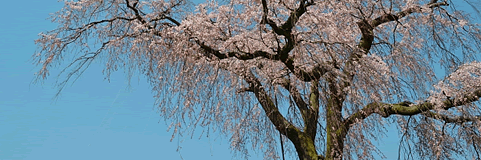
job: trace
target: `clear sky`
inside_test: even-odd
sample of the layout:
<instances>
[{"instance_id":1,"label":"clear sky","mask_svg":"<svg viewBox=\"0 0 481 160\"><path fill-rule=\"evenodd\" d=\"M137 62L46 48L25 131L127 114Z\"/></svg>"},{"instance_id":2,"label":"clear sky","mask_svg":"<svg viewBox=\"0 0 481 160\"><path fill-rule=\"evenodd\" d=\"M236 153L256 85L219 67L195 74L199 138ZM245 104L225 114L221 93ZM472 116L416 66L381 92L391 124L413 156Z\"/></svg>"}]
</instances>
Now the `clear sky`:
<instances>
[{"instance_id":1,"label":"clear sky","mask_svg":"<svg viewBox=\"0 0 481 160\"><path fill-rule=\"evenodd\" d=\"M170 141L172 132L167 132L167 125L156 112L150 88L143 77L133 77L129 88L125 73L121 71L112 75L110 83L104 79L100 64L94 64L72 85L67 86L58 98L54 99L58 88L55 87L56 74L52 74L47 80L39 84L33 84L34 74L38 68L32 65L31 56L36 50L34 42L40 32L54 29L56 25L45 19L52 13L60 9L63 5L55 0L12 0L0 2L0 9L1 20L0 25L0 160L19 159L47 159L51 160L100 159L183 159L187 160L202 159L240 159L234 156L229 148L228 138L222 137L199 138L196 134L192 139L188 136ZM398 142L397 136L392 136L379 144L380 148L391 159L396 158ZM262 159L256 153L252 151L250 159ZM177 152L178 145L183 149Z\"/></svg>"}]
</instances>

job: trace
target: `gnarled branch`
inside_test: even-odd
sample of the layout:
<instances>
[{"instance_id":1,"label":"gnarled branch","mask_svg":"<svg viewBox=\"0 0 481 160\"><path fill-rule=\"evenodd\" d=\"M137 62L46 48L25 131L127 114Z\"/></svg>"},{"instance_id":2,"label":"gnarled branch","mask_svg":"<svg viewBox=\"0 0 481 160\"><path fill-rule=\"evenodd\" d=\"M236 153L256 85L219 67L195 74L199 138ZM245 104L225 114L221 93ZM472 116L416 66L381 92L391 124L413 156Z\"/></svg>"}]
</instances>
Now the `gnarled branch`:
<instances>
[{"instance_id":1,"label":"gnarled branch","mask_svg":"<svg viewBox=\"0 0 481 160\"><path fill-rule=\"evenodd\" d=\"M460 123L476 121L481 121L481 117L480 115L476 116L450 116L442 114L429 111L422 114L424 115L424 116L436 119L441 120L447 123Z\"/></svg>"},{"instance_id":2,"label":"gnarled branch","mask_svg":"<svg viewBox=\"0 0 481 160\"><path fill-rule=\"evenodd\" d=\"M294 48L296 44L295 38L292 34L292 30L295 26L301 16L307 11L307 7L314 4L305 0L301 1L298 8L291 12L287 20L280 26L279 26L273 21L267 17L268 13L267 0L262 0L263 14L261 23L267 23L272 29L276 34L285 36L286 40L286 44L281 48L279 50L276 56L282 62L287 66L290 71L294 73L296 77L303 81L308 82L319 79L323 74L327 72L326 68L320 66L316 66L311 72L307 72L297 66L294 65L293 57L289 56L289 54Z\"/></svg>"},{"instance_id":3,"label":"gnarled branch","mask_svg":"<svg viewBox=\"0 0 481 160\"><path fill-rule=\"evenodd\" d=\"M473 102L478 101L481 96L481 89L480 89L473 92L465 94L464 96L444 100L441 104L434 104L426 101L426 102L418 104L413 104L409 102L403 102L395 104L391 104L378 102L374 102L369 104L359 111L353 114L346 119L344 123L348 126L357 122L361 121L366 118L375 113L379 114L383 117L388 117L395 114L400 115L415 115L434 109L436 105L445 110L447 110L453 107L465 105ZM450 120L449 118L445 120ZM468 120L467 118L463 120Z\"/></svg>"}]
</instances>

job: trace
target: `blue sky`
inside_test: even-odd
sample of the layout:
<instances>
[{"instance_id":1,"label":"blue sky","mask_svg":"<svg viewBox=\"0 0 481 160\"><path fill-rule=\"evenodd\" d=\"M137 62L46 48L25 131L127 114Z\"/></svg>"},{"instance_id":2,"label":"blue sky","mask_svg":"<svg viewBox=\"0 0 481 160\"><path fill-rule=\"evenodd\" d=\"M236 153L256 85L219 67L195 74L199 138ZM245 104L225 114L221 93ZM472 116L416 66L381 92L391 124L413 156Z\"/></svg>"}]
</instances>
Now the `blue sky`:
<instances>
[{"instance_id":1,"label":"blue sky","mask_svg":"<svg viewBox=\"0 0 481 160\"><path fill-rule=\"evenodd\" d=\"M58 89L55 85L56 73L41 83L33 84L34 74L38 68L32 65L31 56L36 50L34 42L40 32L54 29L56 25L45 19L50 15L61 8L62 4L54 0L41 1L35 0L24 0L20 1L3 1L0 6L1 21L0 26L0 160L19 159L47 159L51 160L70 159L179 159L191 160L196 159L240 159L234 156L229 148L228 138L214 136L210 138L186 137L170 141L172 132L167 132L167 125L156 112L150 88L143 77L133 77L129 87L125 74L121 71L114 73L110 81L104 80L104 76L101 72L102 65L94 63L73 85L69 85L64 89L59 97L55 98ZM391 136L380 143L380 147L390 159L395 159L398 143L397 136ZM262 159L256 153L252 151L250 159ZM180 153L176 151L179 145L182 149Z\"/></svg>"},{"instance_id":2,"label":"blue sky","mask_svg":"<svg viewBox=\"0 0 481 160\"><path fill-rule=\"evenodd\" d=\"M58 98L54 98L57 91L55 85L56 75L52 74L47 80L42 83L33 84L34 74L38 68L32 65L31 57L36 49L34 42L40 32L54 29L56 25L45 19L63 6L55 0L42 1L34 0L25 0L23 1L2 1L0 8L1 21L0 26L0 160L19 159L47 159L51 160L70 159L181 159L180 154L185 160L198 159L232 159L228 139L217 137L198 139L198 136L175 139L170 142L172 132L167 132L167 125L156 112L150 88L143 77L133 77L129 88L125 73L121 71L115 73L109 83L102 74L100 64L93 64L75 84L67 86ZM180 144L181 152L175 152Z\"/></svg>"}]
</instances>

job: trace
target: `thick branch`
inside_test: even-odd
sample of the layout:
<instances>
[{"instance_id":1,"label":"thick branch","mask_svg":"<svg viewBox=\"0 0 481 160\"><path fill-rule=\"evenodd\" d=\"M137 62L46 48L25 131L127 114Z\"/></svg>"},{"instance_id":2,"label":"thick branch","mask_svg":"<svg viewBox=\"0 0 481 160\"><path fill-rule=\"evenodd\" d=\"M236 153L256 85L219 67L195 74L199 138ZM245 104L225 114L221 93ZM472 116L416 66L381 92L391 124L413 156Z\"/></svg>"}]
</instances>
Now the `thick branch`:
<instances>
[{"instance_id":1,"label":"thick branch","mask_svg":"<svg viewBox=\"0 0 481 160\"><path fill-rule=\"evenodd\" d=\"M323 74L327 72L325 68L319 66L314 68L311 72L307 72L298 67L294 65L294 59L288 55L294 48L296 44L295 38L292 34L292 30L295 26L301 16L307 11L307 7L313 4L305 0L301 1L299 7L290 13L290 15L286 21L280 27L273 21L267 17L268 13L268 8L266 0L262 0L263 14L261 23L267 23L273 30L276 34L285 36L286 40L286 44L281 48L280 48L276 56L288 67L288 69L296 75L296 77L303 81L308 82L314 80L318 80Z\"/></svg>"},{"instance_id":2,"label":"thick branch","mask_svg":"<svg viewBox=\"0 0 481 160\"><path fill-rule=\"evenodd\" d=\"M180 22L179 22L171 17L168 16L164 16L162 17L170 21L175 24L175 25L180 26Z\"/></svg>"},{"instance_id":3,"label":"thick branch","mask_svg":"<svg viewBox=\"0 0 481 160\"><path fill-rule=\"evenodd\" d=\"M279 61L283 62L292 73L298 78L303 81L307 82L320 79L320 77L329 71L328 67L321 65L315 67L309 72L303 70L297 66L294 65L294 59L290 58L283 60L277 53L276 55L268 53L264 51L256 51L252 53L233 52L223 53L220 51L209 46L198 40L196 42L205 52L209 54L208 57L212 58L211 54L220 59L230 58L234 57L240 60L248 60L257 58L261 57L275 61Z\"/></svg>"},{"instance_id":4,"label":"thick branch","mask_svg":"<svg viewBox=\"0 0 481 160\"><path fill-rule=\"evenodd\" d=\"M450 116L437 113L429 111L430 112L423 113L424 116L436 119L441 120L447 123L460 123L476 121L481 121L481 116Z\"/></svg>"},{"instance_id":5,"label":"thick branch","mask_svg":"<svg viewBox=\"0 0 481 160\"><path fill-rule=\"evenodd\" d=\"M272 100L272 99L267 93L264 89L260 81L250 72L249 71L247 76L246 74L245 81L251 86L249 86L255 95L262 107L266 114L266 115L274 125L279 132L284 135L288 137L289 139L294 138L298 138L297 136L302 132L294 126L294 125L287 121L283 115L280 112L277 107Z\"/></svg>"},{"instance_id":6,"label":"thick branch","mask_svg":"<svg viewBox=\"0 0 481 160\"><path fill-rule=\"evenodd\" d=\"M305 0L301 1L299 6L293 13L292 11L289 17L286 21L281 27L281 29L285 30L290 32L292 29L296 24L299 20L300 17L307 11L307 7L313 4Z\"/></svg>"},{"instance_id":7,"label":"thick branch","mask_svg":"<svg viewBox=\"0 0 481 160\"><path fill-rule=\"evenodd\" d=\"M394 14L385 14L373 20L372 21L371 23L373 27L376 27L382 24L393 21L396 21L412 13L422 12L421 11L422 7L416 6L418 7L412 7L399 12ZM432 8L443 6L447 6L450 5L446 2L440 2L438 3L432 3L427 5L427 7Z\"/></svg>"},{"instance_id":8,"label":"thick branch","mask_svg":"<svg viewBox=\"0 0 481 160\"><path fill-rule=\"evenodd\" d=\"M374 39L373 29L382 24L394 21L397 21L402 18L413 13L420 12L421 12L422 7L418 6L414 7L412 7L399 12L394 14L388 13L380 16L371 21L364 20L357 23L359 28L360 28L362 35L361 40L359 43L359 47L366 53L368 53L371 47L371 46ZM445 2L440 2L438 3L431 3L427 5L427 7L432 8L449 5Z\"/></svg>"},{"instance_id":9,"label":"thick branch","mask_svg":"<svg viewBox=\"0 0 481 160\"><path fill-rule=\"evenodd\" d=\"M317 122L319 110L319 97L318 82L314 80L311 84L311 89L309 97L309 104L307 104L300 93L297 89L296 87L292 86L288 80L283 80L280 85L284 87L285 89L289 91L289 93L292 97L297 107L301 113L304 123L304 131L314 142L317 131Z\"/></svg>"},{"instance_id":10,"label":"thick branch","mask_svg":"<svg viewBox=\"0 0 481 160\"><path fill-rule=\"evenodd\" d=\"M388 117L393 114L402 115L415 115L434 109L434 107L438 105L445 110L447 110L453 107L465 105L473 102L478 101L481 96L481 89L457 98L447 99L441 102L443 104L434 104L426 101L426 102L418 104L413 104L409 102L403 102L395 104L390 104L378 102L371 103L356 113L355 113L346 119L345 122L347 126L362 120L368 117L374 113L376 113L384 117Z\"/></svg>"},{"instance_id":11,"label":"thick branch","mask_svg":"<svg viewBox=\"0 0 481 160\"><path fill-rule=\"evenodd\" d=\"M261 57L273 60L279 60L278 56L268 53L264 51L256 51L253 53L252 54L248 53L235 52L221 53L222 52L209 46L198 40L196 40L196 42L203 50L209 54L213 55L219 59L225 59L234 57L240 60L247 60L254 59L260 57ZM212 58L211 56L208 57Z\"/></svg>"},{"instance_id":12,"label":"thick branch","mask_svg":"<svg viewBox=\"0 0 481 160\"><path fill-rule=\"evenodd\" d=\"M178 21L172 18L173 17L165 16L168 14L164 13L159 14L159 17L154 18L149 21L153 22L161 20L167 20L173 23L177 26L180 26L181 23Z\"/></svg>"},{"instance_id":13,"label":"thick branch","mask_svg":"<svg viewBox=\"0 0 481 160\"><path fill-rule=\"evenodd\" d=\"M135 8L137 3L134 3L134 6L130 5L130 4L129 0L125 0L126 2L127 7L133 11L135 15L135 18L141 22L141 23L145 25L147 23L141 16L138 9L136 8ZM149 29L151 29L150 26L149 27L148 25Z\"/></svg>"},{"instance_id":14,"label":"thick branch","mask_svg":"<svg viewBox=\"0 0 481 160\"><path fill-rule=\"evenodd\" d=\"M276 34L280 35L284 35L285 33L285 31L278 27L276 23L270 19L268 18L267 17L268 13L268 9L267 2L266 0L262 0L263 11L262 22L260 23L264 24L262 23L267 23L273 30Z\"/></svg>"},{"instance_id":15,"label":"thick branch","mask_svg":"<svg viewBox=\"0 0 481 160\"><path fill-rule=\"evenodd\" d=\"M318 157L314 143L315 141L309 137L306 133L301 131L291 123L285 119L283 115L281 114L269 95L267 94L259 80L254 76L252 72L248 72L244 79L251 86L249 86L254 93L256 97L261 105L267 116L279 132L287 137L294 145L298 154L299 159L314 159L318 158Z\"/></svg>"},{"instance_id":16,"label":"thick branch","mask_svg":"<svg viewBox=\"0 0 481 160\"><path fill-rule=\"evenodd\" d=\"M307 120L305 120L305 131L314 141L317 131L317 126L319 114L319 97L320 95L318 85L319 87L319 85L318 81L313 81L311 84L309 100L310 109L309 107L308 111Z\"/></svg>"},{"instance_id":17,"label":"thick branch","mask_svg":"<svg viewBox=\"0 0 481 160\"><path fill-rule=\"evenodd\" d=\"M299 20L300 17L307 11L307 7L311 5L313 4L311 3L310 3L305 0L301 1L299 7L294 10L294 11L290 13L290 15L286 21L279 28L275 22L268 18L267 19L268 13L268 11L267 0L262 0L263 14L261 23L267 23L273 30L276 34L281 35L288 37L290 36L292 30L296 24Z\"/></svg>"},{"instance_id":18,"label":"thick branch","mask_svg":"<svg viewBox=\"0 0 481 160\"><path fill-rule=\"evenodd\" d=\"M302 97L302 96L295 86L292 86L289 81L287 79L281 82L283 83L279 84L285 88L285 89L289 91L289 93L292 97L297 107L300 111L304 121L306 121L308 112L308 105L304 100Z\"/></svg>"},{"instance_id":19,"label":"thick branch","mask_svg":"<svg viewBox=\"0 0 481 160\"><path fill-rule=\"evenodd\" d=\"M284 24L280 27L271 20L267 18L268 13L267 2L266 0L262 0L263 10L263 19L261 23L267 23L273 30L276 34L285 36L287 40L286 44L280 49L277 54L271 54L267 52L263 51L256 51L252 53L238 52L233 51L224 53L212 47L207 45L203 42L199 40L194 41L207 53L206 56L210 58L216 57L220 59L224 59L234 57L240 60L247 60L254 59L260 57L275 61L279 61L283 62L290 71L298 78L303 81L308 82L320 79L320 77L329 71L328 67L321 65L316 66L310 71L306 71L295 65L293 57L290 57L289 54L295 46L295 41L294 37L291 33L292 29L295 25L299 19L302 14L306 12L306 7L312 4L304 0L299 7L295 10Z\"/></svg>"},{"instance_id":20,"label":"thick branch","mask_svg":"<svg viewBox=\"0 0 481 160\"><path fill-rule=\"evenodd\" d=\"M361 38L358 45L362 52L353 52L349 57L346 68L349 68L345 72L349 80L342 86L345 87L350 86L350 82L354 78L354 74L348 70L354 70L353 63L358 61L364 55L368 54L372 46L374 39L374 29L378 26L385 23L396 21L413 13L421 12L422 7L418 6L412 7L399 12L393 14L391 13L387 13L378 17L373 20L363 19L362 21L356 22L361 32ZM431 8L449 5L445 2L433 3L433 2L426 5L427 7Z\"/></svg>"}]
</instances>

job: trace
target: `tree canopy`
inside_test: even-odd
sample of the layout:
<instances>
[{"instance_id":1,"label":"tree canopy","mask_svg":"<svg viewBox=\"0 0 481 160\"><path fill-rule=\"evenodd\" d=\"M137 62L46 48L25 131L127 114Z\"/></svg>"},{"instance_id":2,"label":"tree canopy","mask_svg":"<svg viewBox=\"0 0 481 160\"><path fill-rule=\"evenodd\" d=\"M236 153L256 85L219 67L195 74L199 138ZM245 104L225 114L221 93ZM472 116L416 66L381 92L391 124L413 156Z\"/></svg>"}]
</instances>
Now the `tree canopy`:
<instances>
[{"instance_id":1,"label":"tree canopy","mask_svg":"<svg viewBox=\"0 0 481 160\"><path fill-rule=\"evenodd\" d=\"M481 64L480 60L481 40L479 2L467 0L336 0L332 1L310 0L214 0L198 4L185 0L79 0L64 2L65 6L50 18L59 25L56 29L39 34L39 38L35 41L39 49L33 56L34 63L40 67L36 77L43 79L49 75L49 71L63 63L68 64L61 73L66 76L58 83L60 90L73 78L79 76L94 60L106 65L103 71L107 77L119 69L124 69L131 73L140 73L148 78L157 99L160 113L171 125L175 135L192 133L196 128L208 134L219 131L230 138L232 149L245 156L251 147L264 153L265 159L279 159L279 134L283 135L287 152L295 153L299 159L372 159L374 154L382 155L372 142L377 141L386 131L386 125L396 125L401 136L399 156L404 159L419 157L431 159L447 159L461 157L481 159L481 109L478 102L481 92Z\"/></svg>"}]
</instances>

